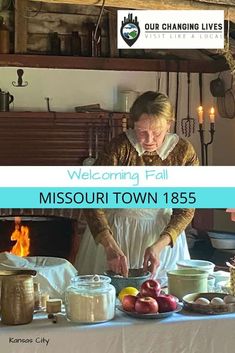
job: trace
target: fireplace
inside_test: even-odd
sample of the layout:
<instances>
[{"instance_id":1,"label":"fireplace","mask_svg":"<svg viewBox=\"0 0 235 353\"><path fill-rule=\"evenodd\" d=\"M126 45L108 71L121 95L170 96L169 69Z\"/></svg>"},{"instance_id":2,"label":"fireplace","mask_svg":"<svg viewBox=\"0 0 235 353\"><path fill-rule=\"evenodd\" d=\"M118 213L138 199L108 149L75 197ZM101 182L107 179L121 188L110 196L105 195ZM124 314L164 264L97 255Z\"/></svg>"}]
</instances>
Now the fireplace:
<instances>
[{"instance_id":1,"label":"fireplace","mask_svg":"<svg viewBox=\"0 0 235 353\"><path fill-rule=\"evenodd\" d=\"M75 216L72 211L69 217L64 215L61 210L50 211L46 210L42 211L32 210L29 216L26 211L22 210L17 215L16 210L11 210L12 215L0 215L0 253L5 251L10 252L16 243L16 240L11 240L11 236L16 229L16 226L21 229L28 229L30 242L29 251L29 256L34 256L57 257L64 258L73 263L78 249L79 239L79 235L84 229L81 224L85 225L79 220L80 214ZM37 213L44 213L44 215L37 215ZM65 210L65 214L68 214L68 210ZM58 212L62 215L58 216ZM54 215L49 215L51 213Z\"/></svg>"}]
</instances>

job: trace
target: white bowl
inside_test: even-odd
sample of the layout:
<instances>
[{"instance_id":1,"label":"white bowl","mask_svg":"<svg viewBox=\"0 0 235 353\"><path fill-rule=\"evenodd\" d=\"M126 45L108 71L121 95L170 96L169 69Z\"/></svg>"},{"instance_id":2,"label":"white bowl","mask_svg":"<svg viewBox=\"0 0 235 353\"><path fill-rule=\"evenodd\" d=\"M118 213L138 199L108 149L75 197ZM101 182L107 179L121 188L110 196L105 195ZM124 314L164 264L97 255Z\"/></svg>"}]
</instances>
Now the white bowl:
<instances>
[{"instance_id":1,"label":"white bowl","mask_svg":"<svg viewBox=\"0 0 235 353\"><path fill-rule=\"evenodd\" d=\"M213 275L215 278L215 285L220 282L224 281L227 282L225 281L229 282L230 276L230 272L222 271L217 271L213 273Z\"/></svg>"},{"instance_id":2,"label":"white bowl","mask_svg":"<svg viewBox=\"0 0 235 353\"><path fill-rule=\"evenodd\" d=\"M235 233L231 233L215 232L208 232L208 235L210 238L211 243L214 248L223 250L224 249L235 249Z\"/></svg>"},{"instance_id":3,"label":"white bowl","mask_svg":"<svg viewBox=\"0 0 235 353\"><path fill-rule=\"evenodd\" d=\"M180 269L192 268L196 268L198 269L203 270L211 274L213 274L215 264L209 261L204 260L188 259L186 260L182 260L177 262L177 267Z\"/></svg>"},{"instance_id":4,"label":"white bowl","mask_svg":"<svg viewBox=\"0 0 235 353\"><path fill-rule=\"evenodd\" d=\"M232 291L231 290L229 281L221 281L217 283L216 286L216 290L217 292L221 292L225 293L232 294Z\"/></svg>"}]
</instances>

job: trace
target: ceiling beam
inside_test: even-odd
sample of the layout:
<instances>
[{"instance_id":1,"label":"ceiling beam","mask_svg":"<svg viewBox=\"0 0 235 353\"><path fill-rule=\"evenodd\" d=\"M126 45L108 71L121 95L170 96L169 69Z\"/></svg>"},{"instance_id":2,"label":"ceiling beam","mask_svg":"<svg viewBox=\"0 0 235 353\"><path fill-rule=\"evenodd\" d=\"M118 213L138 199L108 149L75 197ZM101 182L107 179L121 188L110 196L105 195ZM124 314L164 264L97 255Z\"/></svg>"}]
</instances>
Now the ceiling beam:
<instances>
[{"instance_id":1,"label":"ceiling beam","mask_svg":"<svg viewBox=\"0 0 235 353\"><path fill-rule=\"evenodd\" d=\"M130 1L122 0L105 0L105 7L113 7L125 9L138 9L161 10L225 10L225 18L235 22L235 11L234 0L228 0L224 1L216 0L205 0L201 1L183 0L147 0L128 0ZM104 0L42 0L42 2L52 3L56 4L57 3L69 4L80 5L86 5L101 6ZM38 0L32 0L30 1L41 2Z\"/></svg>"},{"instance_id":2,"label":"ceiling beam","mask_svg":"<svg viewBox=\"0 0 235 353\"><path fill-rule=\"evenodd\" d=\"M231 6L235 6L235 0L194 0L192 1L199 2L208 3L212 5L223 4L221 5Z\"/></svg>"},{"instance_id":3,"label":"ceiling beam","mask_svg":"<svg viewBox=\"0 0 235 353\"><path fill-rule=\"evenodd\" d=\"M68 69L102 70L123 71L150 71L154 72L158 71L163 72L163 71L176 72L194 72L213 73L228 70L228 66L225 59L212 61L192 60L181 60L147 59L123 58L92 57L61 56L37 55L0 54L0 66L24 67L28 67Z\"/></svg>"}]
</instances>

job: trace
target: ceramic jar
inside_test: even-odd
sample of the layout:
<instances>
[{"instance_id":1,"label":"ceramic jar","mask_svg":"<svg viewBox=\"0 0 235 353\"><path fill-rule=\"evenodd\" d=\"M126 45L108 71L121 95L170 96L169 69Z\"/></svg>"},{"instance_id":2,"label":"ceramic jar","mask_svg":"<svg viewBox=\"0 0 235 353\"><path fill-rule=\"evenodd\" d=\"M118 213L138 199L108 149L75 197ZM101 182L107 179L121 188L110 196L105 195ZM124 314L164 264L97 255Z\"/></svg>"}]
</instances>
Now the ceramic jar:
<instances>
[{"instance_id":1,"label":"ceramic jar","mask_svg":"<svg viewBox=\"0 0 235 353\"><path fill-rule=\"evenodd\" d=\"M139 96L139 92L131 90L124 90L119 92L119 106L120 104L119 110L122 112L129 112L131 107L134 102L138 97Z\"/></svg>"},{"instance_id":2,"label":"ceramic jar","mask_svg":"<svg viewBox=\"0 0 235 353\"><path fill-rule=\"evenodd\" d=\"M11 325L15 325L26 324L31 322L33 318L34 306L34 293L33 280L32 276L28 275L10 275L8 276L2 276L1 281L2 281L1 290L1 320L3 324Z\"/></svg>"},{"instance_id":3,"label":"ceramic jar","mask_svg":"<svg viewBox=\"0 0 235 353\"><path fill-rule=\"evenodd\" d=\"M168 280L168 292L176 297L181 300L185 295L192 293L204 293L208 291L208 277L209 273L205 271L193 268L189 269L183 269L171 270L167 272Z\"/></svg>"}]
</instances>

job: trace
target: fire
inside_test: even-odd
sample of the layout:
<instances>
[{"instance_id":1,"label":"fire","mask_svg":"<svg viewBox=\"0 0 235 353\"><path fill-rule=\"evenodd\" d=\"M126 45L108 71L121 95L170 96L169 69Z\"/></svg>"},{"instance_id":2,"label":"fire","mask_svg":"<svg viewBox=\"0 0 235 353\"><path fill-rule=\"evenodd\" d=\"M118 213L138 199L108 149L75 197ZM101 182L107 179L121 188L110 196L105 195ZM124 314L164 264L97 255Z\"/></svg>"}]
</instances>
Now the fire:
<instances>
[{"instance_id":1,"label":"fire","mask_svg":"<svg viewBox=\"0 0 235 353\"><path fill-rule=\"evenodd\" d=\"M29 228L26 226L21 225L21 218L19 217L15 217L15 229L13 233L11 235L11 239L12 241L16 241L16 244L11 248L10 253L20 256L25 256L29 255L30 242L29 233Z\"/></svg>"}]
</instances>

